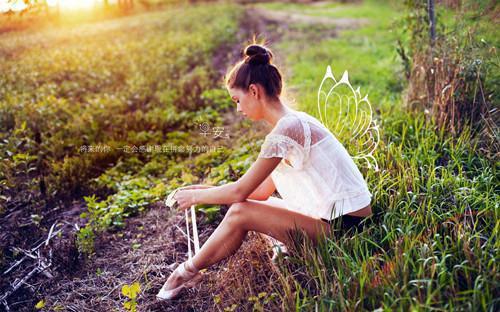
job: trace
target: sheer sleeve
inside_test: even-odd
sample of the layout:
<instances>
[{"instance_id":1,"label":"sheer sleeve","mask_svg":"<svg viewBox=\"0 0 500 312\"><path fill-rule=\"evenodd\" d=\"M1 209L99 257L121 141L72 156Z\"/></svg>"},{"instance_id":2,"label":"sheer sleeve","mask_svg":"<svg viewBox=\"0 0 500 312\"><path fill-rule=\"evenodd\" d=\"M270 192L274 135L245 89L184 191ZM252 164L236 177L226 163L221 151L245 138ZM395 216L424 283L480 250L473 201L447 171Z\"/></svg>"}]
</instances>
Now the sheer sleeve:
<instances>
[{"instance_id":1,"label":"sheer sleeve","mask_svg":"<svg viewBox=\"0 0 500 312\"><path fill-rule=\"evenodd\" d=\"M302 168L303 163L307 155L308 149L307 135L305 134L304 127L300 119L299 119L294 116L287 116L280 119L275 127L266 137L264 143L263 143L258 157L265 158L278 157L286 159L291 163L294 168Z\"/></svg>"},{"instance_id":2,"label":"sheer sleeve","mask_svg":"<svg viewBox=\"0 0 500 312\"><path fill-rule=\"evenodd\" d=\"M263 144L262 144L260 152L258 157L265 158L270 158L275 157L286 158L291 153L294 148L296 148L295 143L291 141L291 139L285 136L277 134L269 134L266 138Z\"/></svg>"}]
</instances>

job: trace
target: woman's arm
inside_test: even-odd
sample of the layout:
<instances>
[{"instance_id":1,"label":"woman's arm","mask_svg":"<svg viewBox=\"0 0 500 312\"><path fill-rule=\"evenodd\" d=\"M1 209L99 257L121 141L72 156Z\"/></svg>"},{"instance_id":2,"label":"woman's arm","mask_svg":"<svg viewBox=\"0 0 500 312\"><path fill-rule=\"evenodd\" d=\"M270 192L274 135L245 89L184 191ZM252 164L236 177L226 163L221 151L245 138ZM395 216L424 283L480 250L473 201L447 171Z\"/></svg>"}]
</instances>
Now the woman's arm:
<instances>
[{"instance_id":1,"label":"woman's arm","mask_svg":"<svg viewBox=\"0 0 500 312\"><path fill-rule=\"evenodd\" d=\"M178 190L182 190L199 189L204 189L208 188L215 187L215 186L203 184L191 184L193 185L182 186L184 187L179 187Z\"/></svg>"},{"instance_id":2,"label":"woman's arm","mask_svg":"<svg viewBox=\"0 0 500 312\"><path fill-rule=\"evenodd\" d=\"M181 209L185 209L195 204L231 204L237 202L241 202L248 198L264 181L276 167L282 159L281 157L273 157L271 158L259 158L253 163L249 169L238 181L219 186L203 189L179 190L174 197L178 202Z\"/></svg>"},{"instance_id":3,"label":"woman's arm","mask_svg":"<svg viewBox=\"0 0 500 312\"><path fill-rule=\"evenodd\" d=\"M273 194L276 189L270 174L247 198L248 199L261 200L265 200L269 198L269 196ZM215 187L217 187L213 185L197 184L190 185L178 188L178 190L205 189Z\"/></svg>"},{"instance_id":4,"label":"woman's arm","mask_svg":"<svg viewBox=\"0 0 500 312\"><path fill-rule=\"evenodd\" d=\"M249 195L247 199L262 200L266 200L270 197L269 196L273 194L276 189L276 188L272 179L271 175L269 175L254 191L254 192Z\"/></svg>"}]
</instances>

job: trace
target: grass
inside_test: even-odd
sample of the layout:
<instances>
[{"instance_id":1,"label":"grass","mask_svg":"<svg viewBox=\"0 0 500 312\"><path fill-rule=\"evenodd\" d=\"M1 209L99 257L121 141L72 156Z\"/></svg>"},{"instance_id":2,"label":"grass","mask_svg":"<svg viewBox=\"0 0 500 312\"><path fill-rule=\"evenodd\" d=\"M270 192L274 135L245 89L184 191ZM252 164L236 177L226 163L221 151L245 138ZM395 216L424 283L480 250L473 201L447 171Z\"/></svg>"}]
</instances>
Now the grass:
<instances>
[{"instance_id":1,"label":"grass","mask_svg":"<svg viewBox=\"0 0 500 312\"><path fill-rule=\"evenodd\" d=\"M14 155L29 155L28 167L37 174L32 181L22 181L35 191L37 182L43 179L48 188L46 192L48 198L79 195L77 188L89 190L89 182L126 154L121 148L126 145L161 145L165 139L174 139L176 132L196 131L196 121L201 118L220 126L224 103L220 100L225 94L218 84L211 62L216 48L223 43L229 42L236 30L237 11L229 6L218 6L223 15L219 16L216 23L209 23L211 16L204 14L204 7L194 7L180 16L181 8L133 16L60 30L51 28L38 32L7 33L3 35L0 47L2 54L1 70L4 74L0 80L1 143L0 148L5 173L0 177L6 181L3 185L5 192L14 193L10 186L21 180ZM111 151L106 153L88 153L82 156L81 146L91 146L99 144L111 147ZM79 166L83 174L76 178L68 167ZM141 162L148 162L152 158L150 153L141 156ZM27 146L19 147L19 141L28 141ZM44 169L35 164L43 159ZM161 160L171 160L171 154ZM212 106L217 101L217 112ZM157 160L166 155L155 155ZM191 22L199 19L199 24Z\"/></svg>"},{"instance_id":2,"label":"grass","mask_svg":"<svg viewBox=\"0 0 500 312\"><path fill-rule=\"evenodd\" d=\"M328 38L314 43L314 48L304 49L297 46L303 44L285 41L274 48L289 51L286 62L293 68L289 83L295 88L300 88L301 92L296 94L298 101L302 103L302 108L314 114L317 89L326 70L327 65L331 65L334 76L339 79L344 71L348 70L352 86L359 86L363 95L367 93L375 107L392 106L398 102L403 88L402 81L402 66L398 60L395 45L396 33L390 30L391 23L399 16L390 6L376 2L370 1L360 5L347 5L337 11L330 13L317 9L322 14L330 17L365 18L369 19L369 25L358 29L341 31L337 38ZM356 11L356 16L351 15Z\"/></svg>"},{"instance_id":3,"label":"grass","mask_svg":"<svg viewBox=\"0 0 500 312\"><path fill-rule=\"evenodd\" d=\"M309 49L287 40L272 48L287 51L286 65L291 66L290 86L301 109L317 116L316 94L327 65L331 65L336 78L340 79L342 72L348 69L350 81L354 88L360 87L362 95L367 94L379 121L382 140L374 155L382 169L378 172L361 167L373 195L374 216L363 232L329 240L318 248L313 248L305 241L299 248L300 256L292 259L302 266L287 266L276 289L285 305L296 310L401 310L494 310L498 307L499 275L496 263L499 255L497 239L499 227L498 164L483 156L477 149L478 139L466 129L458 138L450 137L444 128L437 132L423 112L406 112L403 108L402 92L405 87L403 69L396 52L397 33L392 23L405 12L378 1L367 1L359 5L348 5L332 10L312 9L302 10L300 5L286 6L281 4L263 5L269 9L287 10L337 18L367 18L371 23L359 29L340 32L339 37L316 42Z\"/></svg>"}]
</instances>

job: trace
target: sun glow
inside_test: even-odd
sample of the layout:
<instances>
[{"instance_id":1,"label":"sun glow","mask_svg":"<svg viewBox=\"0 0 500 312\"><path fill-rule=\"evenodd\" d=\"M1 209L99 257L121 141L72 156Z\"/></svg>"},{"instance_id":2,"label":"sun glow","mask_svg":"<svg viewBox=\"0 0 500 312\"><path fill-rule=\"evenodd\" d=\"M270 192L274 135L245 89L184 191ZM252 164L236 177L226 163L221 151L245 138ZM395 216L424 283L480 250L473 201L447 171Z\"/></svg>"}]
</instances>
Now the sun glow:
<instances>
[{"instance_id":1,"label":"sun glow","mask_svg":"<svg viewBox=\"0 0 500 312\"><path fill-rule=\"evenodd\" d=\"M47 6L54 8L58 8L62 10L81 10L90 9L94 8L103 4L103 0L46 0ZM17 12L25 10L29 7L24 0L0 0L0 13L11 11ZM117 2L116 0L108 0L108 4L113 4ZM43 1L38 1L39 3Z\"/></svg>"},{"instance_id":2,"label":"sun glow","mask_svg":"<svg viewBox=\"0 0 500 312\"><path fill-rule=\"evenodd\" d=\"M73 10L84 9L88 9L93 7L97 4L101 3L103 1L95 0L47 0L47 4L50 6L58 6L62 9L66 9L65 10L69 9Z\"/></svg>"},{"instance_id":3,"label":"sun glow","mask_svg":"<svg viewBox=\"0 0 500 312\"><path fill-rule=\"evenodd\" d=\"M11 11L18 12L23 10L27 8L27 5L21 0L13 1L9 2L8 0L0 0L0 12L7 12L11 10Z\"/></svg>"}]
</instances>

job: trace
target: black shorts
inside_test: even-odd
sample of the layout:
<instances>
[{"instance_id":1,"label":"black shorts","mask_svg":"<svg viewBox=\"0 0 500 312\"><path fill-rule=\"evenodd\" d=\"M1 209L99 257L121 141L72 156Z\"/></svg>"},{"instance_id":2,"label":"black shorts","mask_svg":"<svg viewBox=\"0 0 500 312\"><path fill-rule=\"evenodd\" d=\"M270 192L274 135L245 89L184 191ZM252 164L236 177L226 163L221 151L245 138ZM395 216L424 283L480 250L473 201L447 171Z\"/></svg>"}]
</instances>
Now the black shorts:
<instances>
[{"instance_id":1,"label":"black shorts","mask_svg":"<svg viewBox=\"0 0 500 312\"><path fill-rule=\"evenodd\" d=\"M328 219L321 218L321 220L328 223L332 225L332 229L336 235L342 235L346 233L351 230L352 231L361 231L366 223L365 219L370 219L366 217L364 217L347 215L343 215L338 217L331 220L326 220Z\"/></svg>"}]
</instances>

